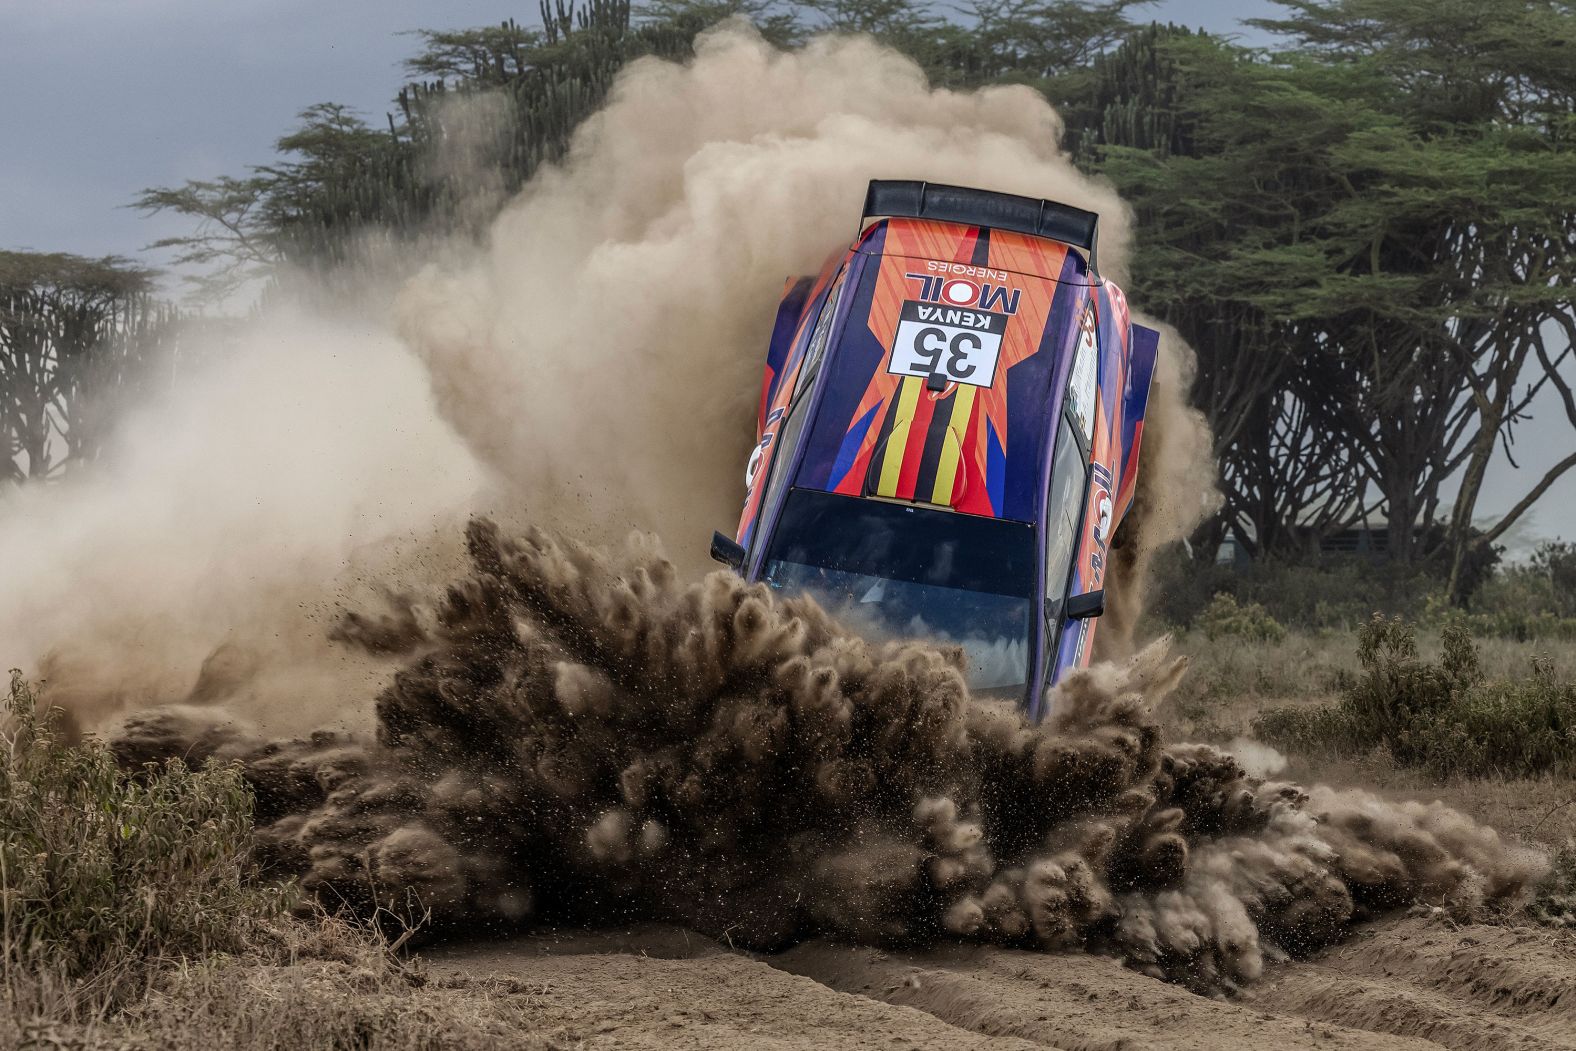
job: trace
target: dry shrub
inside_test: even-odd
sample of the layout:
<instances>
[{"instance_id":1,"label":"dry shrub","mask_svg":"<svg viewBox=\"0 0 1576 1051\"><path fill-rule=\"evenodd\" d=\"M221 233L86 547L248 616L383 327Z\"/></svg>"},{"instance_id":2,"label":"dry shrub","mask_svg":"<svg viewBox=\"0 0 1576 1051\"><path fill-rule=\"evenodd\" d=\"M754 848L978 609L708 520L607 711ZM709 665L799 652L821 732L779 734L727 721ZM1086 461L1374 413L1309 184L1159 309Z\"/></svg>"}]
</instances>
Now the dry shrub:
<instances>
[{"instance_id":1,"label":"dry shrub","mask_svg":"<svg viewBox=\"0 0 1576 1051\"><path fill-rule=\"evenodd\" d=\"M1286 629L1268 613L1263 605L1255 602L1240 605L1233 595L1218 592L1198 617L1197 626L1211 641L1223 638L1237 638L1252 641L1273 643L1281 641L1286 637Z\"/></svg>"},{"instance_id":2,"label":"dry shrub","mask_svg":"<svg viewBox=\"0 0 1576 1051\"><path fill-rule=\"evenodd\" d=\"M29 684L13 674L0 736L0 983L6 1010L0 1013L0 1047L171 1048L226 1046L257 1048L421 1046L402 1032L432 1033L406 1026L410 973L394 960L379 930L314 911L305 923L286 916L296 894L290 886L258 877L252 860L253 794L237 766L217 762L191 768L180 758L127 768L94 738L68 744L55 729L59 711L41 711ZM481 1039L457 1046L497 1046Z\"/></svg>"},{"instance_id":3,"label":"dry shrub","mask_svg":"<svg viewBox=\"0 0 1576 1051\"><path fill-rule=\"evenodd\" d=\"M179 758L142 770L126 771L103 745L91 739L74 746L63 743L20 675L13 673L0 742L0 921L3 925L3 965L8 979L38 970L112 994L123 985L135 989L152 963L186 954L238 950L250 944L261 926L284 911L287 893L275 883L249 879L253 796L238 768L220 763L190 770Z\"/></svg>"},{"instance_id":4,"label":"dry shrub","mask_svg":"<svg viewBox=\"0 0 1576 1051\"><path fill-rule=\"evenodd\" d=\"M55 972L35 970L15 977L0 1019L0 1049L25 1049L205 1051L215 1047L244 1051L298 1051L303 1048L385 1051L442 1048L470 1051L553 1048L563 1046L534 1032L530 1003L461 982L432 982L420 965L399 960L376 928L319 913L305 920L280 922L270 928L270 937L238 955L218 954L175 960L146 971L137 993L111 1005Z\"/></svg>"},{"instance_id":5,"label":"dry shrub","mask_svg":"<svg viewBox=\"0 0 1576 1051\"><path fill-rule=\"evenodd\" d=\"M1488 679L1482 674L1478 648L1462 628L1451 624L1441 631L1442 654L1436 662L1420 659L1413 627L1403 621L1376 616L1359 634L1358 651L1361 673L1345 686L1339 704L1309 709L1271 709L1255 721L1255 733L1294 752L1355 754L1383 746L1400 764L1421 767L1442 776L1539 776L1576 772L1576 684L1559 680L1550 663L1534 657L1531 673L1520 678Z\"/></svg>"}]
</instances>

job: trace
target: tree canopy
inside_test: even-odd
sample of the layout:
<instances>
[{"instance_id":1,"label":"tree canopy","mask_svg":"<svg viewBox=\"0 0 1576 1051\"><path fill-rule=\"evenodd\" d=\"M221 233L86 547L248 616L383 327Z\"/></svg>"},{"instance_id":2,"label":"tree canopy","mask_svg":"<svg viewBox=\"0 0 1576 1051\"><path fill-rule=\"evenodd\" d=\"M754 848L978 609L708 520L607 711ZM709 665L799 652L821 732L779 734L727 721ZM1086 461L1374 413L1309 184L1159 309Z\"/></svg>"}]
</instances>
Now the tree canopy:
<instances>
[{"instance_id":1,"label":"tree canopy","mask_svg":"<svg viewBox=\"0 0 1576 1051\"><path fill-rule=\"evenodd\" d=\"M116 257L90 259L68 254L0 251L0 484L55 478L78 462L92 459L99 452L118 392L143 380L145 364L169 335L173 312L152 297L153 272Z\"/></svg>"},{"instance_id":2,"label":"tree canopy","mask_svg":"<svg viewBox=\"0 0 1576 1051\"><path fill-rule=\"evenodd\" d=\"M1139 211L1140 244L1134 299L1177 323L1201 351L1199 401L1215 424L1227 504L1221 524L1260 549L1292 551L1310 537L1378 513L1387 521L1390 553L1401 560L1437 554L1459 567L1471 546L1492 543L1531 504L1519 504L1484 534L1474 531L1475 506L1496 447L1508 448L1535 398L1552 393L1571 415L1572 224L1576 195L1570 55L1576 47L1576 19L1567 5L1507 0L1470 4L1388 0L1296 1L1287 18L1257 23L1289 39L1281 49L1248 50L1208 37L1169 32L1131 38L1103 61L1156 72L1116 87L1106 114L1142 111L1162 80L1171 90L1166 129L1104 121L1090 164L1110 176ZM1575 456L1557 462L1530 487L1539 493L1576 463ZM1447 528L1431 540L1429 527L1443 516Z\"/></svg>"}]
</instances>

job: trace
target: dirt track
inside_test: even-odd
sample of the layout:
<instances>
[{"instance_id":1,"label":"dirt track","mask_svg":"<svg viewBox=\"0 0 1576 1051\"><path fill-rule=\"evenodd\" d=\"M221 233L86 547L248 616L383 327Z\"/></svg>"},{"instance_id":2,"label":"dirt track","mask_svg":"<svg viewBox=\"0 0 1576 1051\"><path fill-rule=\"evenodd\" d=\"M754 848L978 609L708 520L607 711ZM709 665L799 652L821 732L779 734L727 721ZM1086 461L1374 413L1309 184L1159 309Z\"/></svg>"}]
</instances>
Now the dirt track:
<instances>
[{"instance_id":1,"label":"dirt track","mask_svg":"<svg viewBox=\"0 0 1576 1051\"><path fill-rule=\"evenodd\" d=\"M541 1031L570 1046L662 1048L1054 1048L1063 1051L1141 1051L1145 1049L1482 1049L1576 1049L1576 938L1537 929L1454 925L1442 920L1407 918L1380 922L1313 960L1275 965L1246 997L1233 1001L1207 999L1134 972L1110 959L960 946L912 955L812 941L773 958L741 954L700 935L668 927L649 927L622 934L545 934L504 942L437 948L426 955L433 978L522 1000Z\"/></svg>"}]
</instances>

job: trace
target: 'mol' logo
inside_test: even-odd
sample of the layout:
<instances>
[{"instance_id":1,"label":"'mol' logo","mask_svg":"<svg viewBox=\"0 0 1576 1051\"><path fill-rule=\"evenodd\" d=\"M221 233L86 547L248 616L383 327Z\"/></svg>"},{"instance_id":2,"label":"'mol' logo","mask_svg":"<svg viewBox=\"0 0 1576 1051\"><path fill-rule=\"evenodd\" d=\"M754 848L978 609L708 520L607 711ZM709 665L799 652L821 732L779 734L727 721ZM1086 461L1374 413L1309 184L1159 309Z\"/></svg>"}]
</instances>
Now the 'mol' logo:
<instances>
[{"instance_id":1,"label":"'mol' logo","mask_svg":"<svg viewBox=\"0 0 1576 1051\"><path fill-rule=\"evenodd\" d=\"M907 273L904 278L920 282L919 300L927 302L939 303L954 307L977 307L982 310L997 311L1010 315L1017 313L1021 293L1020 289L1009 289L1002 285L989 282L978 282L962 277Z\"/></svg>"}]
</instances>

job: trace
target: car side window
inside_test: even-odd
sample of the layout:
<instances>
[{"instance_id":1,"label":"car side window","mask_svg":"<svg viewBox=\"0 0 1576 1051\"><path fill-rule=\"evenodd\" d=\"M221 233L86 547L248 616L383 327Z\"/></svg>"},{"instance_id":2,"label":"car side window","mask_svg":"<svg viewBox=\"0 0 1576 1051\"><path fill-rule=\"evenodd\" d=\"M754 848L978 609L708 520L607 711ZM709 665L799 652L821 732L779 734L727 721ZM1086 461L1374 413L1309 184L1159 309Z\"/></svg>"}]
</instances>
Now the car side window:
<instances>
[{"instance_id":1,"label":"car side window","mask_svg":"<svg viewBox=\"0 0 1576 1051\"><path fill-rule=\"evenodd\" d=\"M1064 413L1058 425L1047 504L1046 521L1045 585L1047 619L1053 625L1059 621L1069 583L1071 564L1084 505L1088 481L1088 465L1081 447Z\"/></svg>"},{"instance_id":2,"label":"car side window","mask_svg":"<svg viewBox=\"0 0 1576 1051\"><path fill-rule=\"evenodd\" d=\"M808 343L804 363L800 369L795 392L796 399L804 392L808 391L816 376L823 360L832 325L844 285L843 274L840 273L828 294Z\"/></svg>"},{"instance_id":3,"label":"car side window","mask_svg":"<svg viewBox=\"0 0 1576 1051\"><path fill-rule=\"evenodd\" d=\"M773 441L774 449L769 469L770 473L760 507L763 514L770 514L774 504L787 481L795 446L808 416L809 395L825 353L831 327L844 285L843 278L840 274L825 300L806 349L804 363L800 368L787 416L783 420Z\"/></svg>"}]
</instances>

